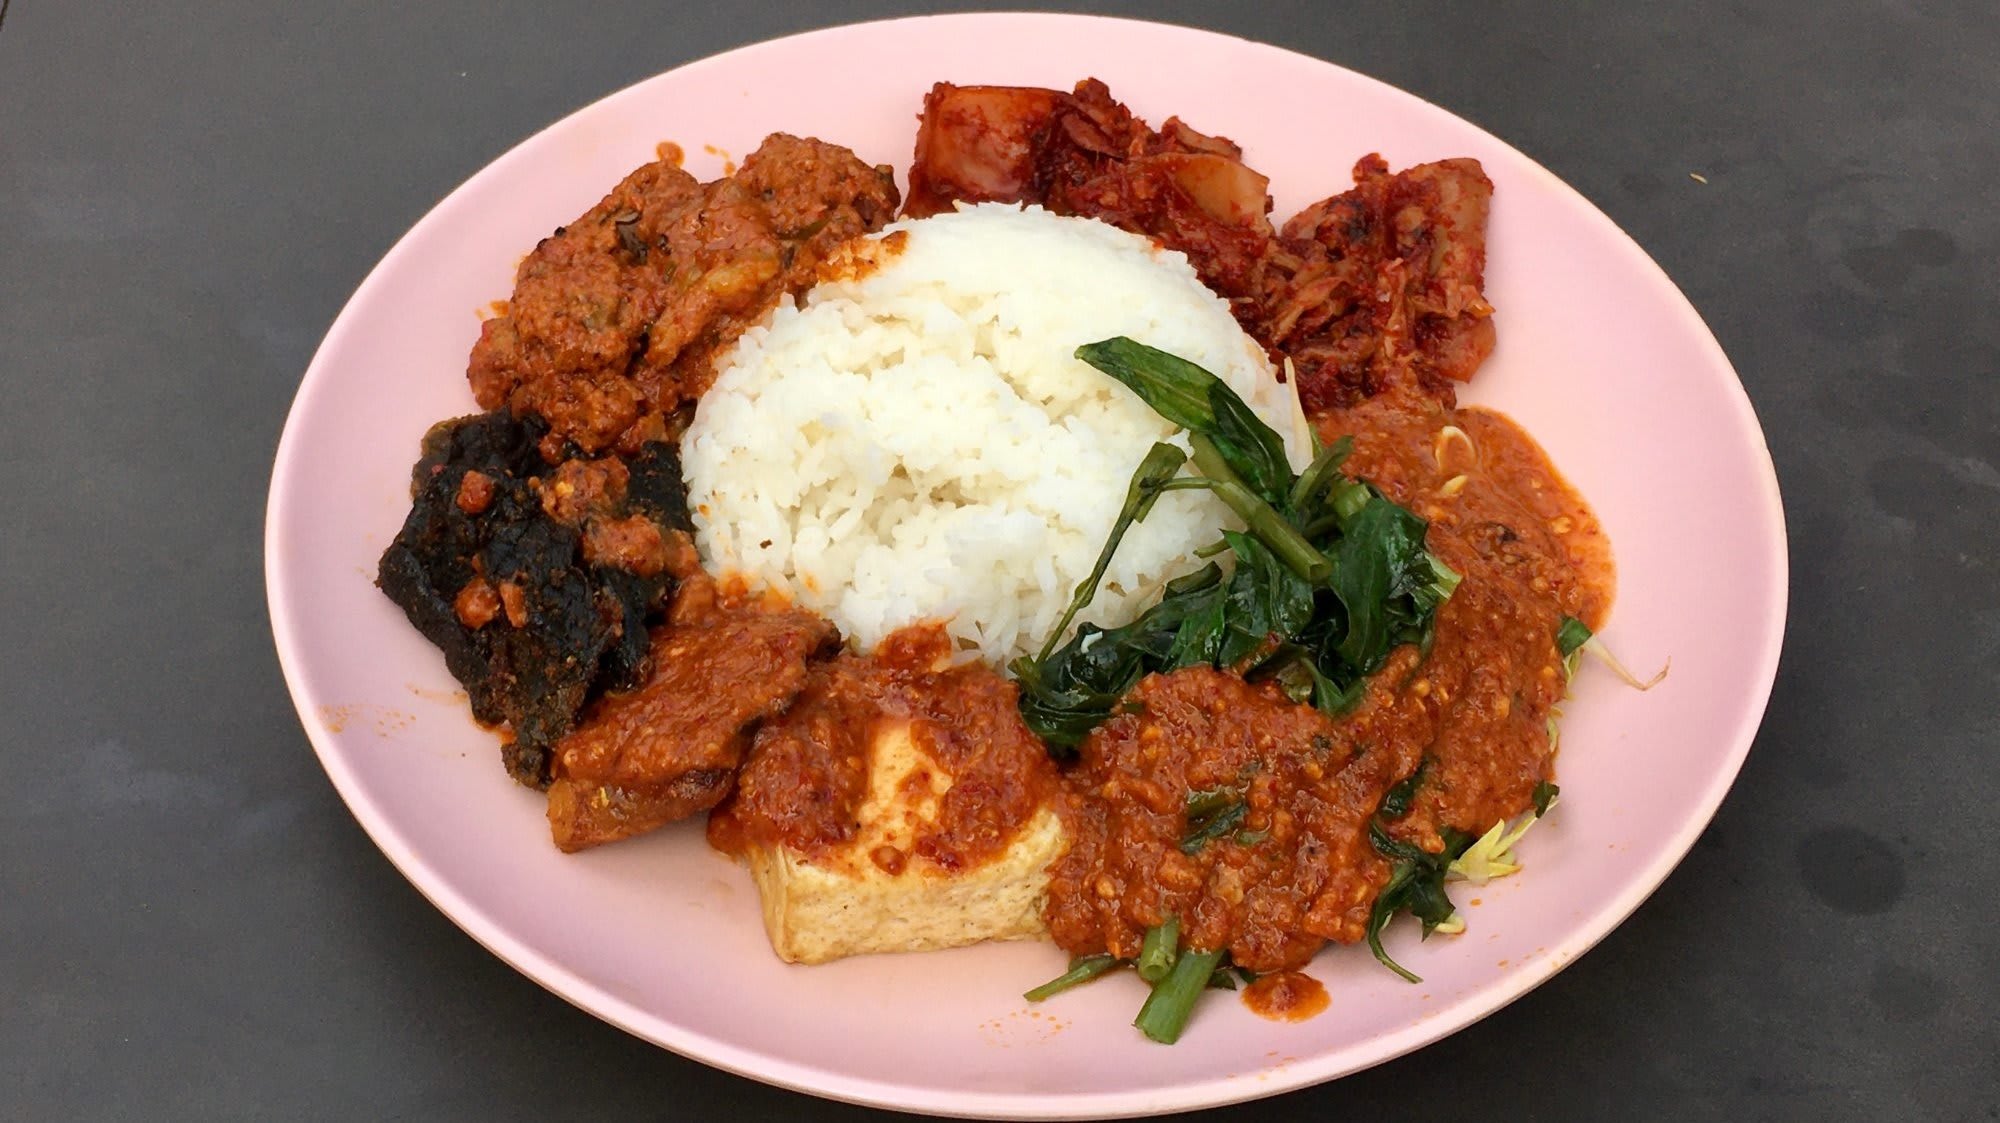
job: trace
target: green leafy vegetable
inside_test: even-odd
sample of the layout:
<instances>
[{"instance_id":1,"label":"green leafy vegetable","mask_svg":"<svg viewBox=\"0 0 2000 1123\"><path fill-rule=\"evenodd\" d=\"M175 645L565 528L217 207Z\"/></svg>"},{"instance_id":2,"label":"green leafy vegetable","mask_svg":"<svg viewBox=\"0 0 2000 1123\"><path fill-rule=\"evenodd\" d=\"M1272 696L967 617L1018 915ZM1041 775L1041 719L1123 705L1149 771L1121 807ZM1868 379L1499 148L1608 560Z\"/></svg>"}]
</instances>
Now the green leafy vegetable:
<instances>
[{"instance_id":1,"label":"green leafy vegetable","mask_svg":"<svg viewBox=\"0 0 2000 1123\"><path fill-rule=\"evenodd\" d=\"M1307 503L1317 498L1330 482L1341 481L1338 469L1352 453L1353 437L1344 435L1320 449L1307 469L1297 477L1287 499L1287 508L1298 511Z\"/></svg>"},{"instance_id":2,"label":"green leafy vegetable","mask_svg":"<svg viewBox=\"0 0 2000 1123\"><path fill-rule=\"evenodd\" d=\"M1186 430L1203 431L1213 428L1216 420L1211 403L1211 386L1218 380L1206 370L1192 362L1121 336L1078 347L1076 357L1123 383L1163 417Z\"/></svg>"},{"instance_id":3,"label":"green leafy vegetable","mask_svg":"<svg viewBox=\"0 0 2000 1123\"><path fill-rule=\"evenodd\" d=\"M1437 606L1451 595L1459 576L1425 549L1426 522L1339 470L1352 447L1346 438L1320 449L1304 473L1292 474L1281 439L1225 383L1191 362L1122 337L1082 346L1076 355L1128 386L1165 418L1189 430L1194 476L1177 476L1183 464L1173 446L1157 444L1135 473L1122 511L1094 571L1036 657L1013 662L1024 720L1059 757L1072 751L1144 676L1202 664L1229 669L1255 680L1274 679L1291 698L1337 717L1359 701L1368 675L1379 669L1395 647L1409 643L1428 649ZM1214 553L1228 553L1231 567L1213 563L1168 585L1159 600L1129 625L1108 630L1084 623L1063 643L1069 624L1094 595L1120 540L1164 491L1193 487L1210 490L1243 521L1246 531L1223 531ZM1215 833L1183 842L1196 848L1234 828L1233 822Z\"/></svg>"},{"instance_id":4,"label":"green leafy vegetable","mask_svg":"<svg viewBox=\"0 0 2000 1123\"><path fill-rule=\"evenodd\" d=\"M1170 914L1162 923L1146 930L1136 964L1139 974L1152 988L1134 1023L1149 1039L1170 1045L1177 1040L1203 990L1211 988L1235 989L1226 971L1226 951L1204 952L1179 948L1180 926L1178 917ZM1201 796L1214 803L1214 793L1190 793L1191 805Z\"/></svg>"},{"instance_id":5,"label":"green leafy vegetable","mask_svg":"<svg viewBox=\"0 0 2000 1123\"><path fill-rule=\"evenodd\" d=\"M1023 997L1030 1002L1039 1002L1101 976L1119 965L1119 960L1108 954L1098 954L1074 958L1066 972L1052 980L1026 992Z\"/></svg>"},{"instance_id":6,"label":"green leafy vegetable","mask_svg":"<svg viewBox=\"0 0 2000 1123\"><path fill-rule=\"evenodd\" d=\"M1392 648L1411 642L1428 651L1432 639L1435 611L1456 589L1460 576L1425 550L1426 523L1416 515L1377 494L1370 497L1347 522L1338 557L1334 588L1347 612L1348 628L1340 647L1341 656L1366 675L1379 669Z\"/></svg>"},{"instance_id":7,"label":"green leafy vegetable","mask_svg":"<svg viewBox=\"0 0 2000 1123\"><path fill-rule=\"evenodd\" d=\"M1156 442L1135 471L1129 484L1126 499L1089 577L1077 587L1065 612L1045 642L1039 657L1044 660L1050 655L1056 642L1077 615L1093 598L1119 544L1132 525L1143 520L1155 504L1166 483L1178 473L1186 456L1178 447Z\"/></svg>"},{"instance_id":8,"label":"green leafy vegetable","mask_svg":"<svg viewBox=\"0 0 2000 1123\"><path fill-rule=\"evenodd\" d=\"M1233 467L1256 495L1274 506L1284 503L1294 480L1281 439L1277 433L1262 422L1248 406L1220 379L1212 381L1209 391L1211 407L1215 420L1213 431L1201 430L1215 445L1225 461Z\"/></svg>"},{"instance_id":9,"label":"green leafy vegetable","mask_svg":"<svg viewBox=\"0 0 2000 1123\"><path fill-rule=\"evenodd\" d=\"M1592 631L1577 618L1565 615L1561 619L1555 638L1559 653L1566 657L1580 649L1592 636Z\"/></svg>"},{"instance_id":10,"label":"green leafy vegetable","mask_svg":"<svg viewBox=\"0 0 2000 1123\"><path fill-rule=\"evenodd\" d=\"M1314 590L1253 537L1233 532L1223 534L1237 560L1237 568L1225 588L1223 603L1224 634L1214 661L1225 668L1239 665L1266 644L1270 637L1296 635L1311 622L1314 612Z\"/></svg>"},{"instance_id":11,"label":"green leafy vegetable","mask_svg":"<svg viewBox=\"0 0 2000 1123\"><path fill-rule=\"evenodd\" d=\"M1435 854L1389 835L1386 824L1405 815L1428 766L1427 757L1411 775L1388 791L1369 827L1371 845L1392 863L1391 879L1374 902L1367 931L1369 946L1380 962L1413 984L1421 979L1391 959L1381 945L1381 933L1399 912L1406 911L1420 918L1425 938L1438 931L1456 933L1465 929L1444 888L1448 880L1465 880L1478 884L1519 871L1511 849L1553 804L1559 791L1554 783L1539 782L1533 792L1534 815L1522 817L1518 825L1502 820L1478 838L1448 827L1439 831L1445 846Z\"/></svg>"},{"instance_id":12,"label":"green leafy vegetable","mask_svg":"<svg viewBox=\"0 0 2000 1123\"><path fill-rule=\"evenodd\" d=\"M1226 951L1201 952L1179 948L1180 930L1178 916L1169 915L1163 923L1146 930L1137 960L1122 960L1106 953L1073 958L1067 972L1023 994L1028 1002L1039 1002L1124 966L1133 966L1152 989L1134 1022L1150 1039L1170 1045L1177 1040L1202 992L1207 989L1236 990L1237 978L1254 983L1256 975L1230 965Z\"/></svg>"},{"instance_id":13,"label":"green leafy vegetable","mask_svg":"<svg viewBox=\"0 0 2000 1123\"><path fill-rule=\"evenodd\" d=\"M1412 773L1386 790L1378 808L1375 818L1379 821L1394 821L1406 816L1416 793L1427 773L1431 763L1431 757L1424 756Z\"/></svg>"},{"instance_id":14,"label":"green leafy vegetable","mask_svg":"<svg viewBox=\"0 0 2000 1123\"><path fill-rule=\"evenodd\" d=\"M1197 853L1207 842L1224 836L1235 830L1247 813L1244 788L1239 787L1220 787L1191 791L1187 794L1185 811L1188 833L1179 844L1182 852L1191 855Z\"/></svg>"},{"instance_id":15,"label":"green leafy vegetable","mask_svg":"<svg viewBox=\"0 0 2000 1123\"><path fill-rule=\"evenodd\" d=\"M1184 809L1190 826L1210 818L1234 804L1240 803L1245 795L1242 788L1225 786L1216 788L1193 790L1187 794Z\"/></svg>"},{"instance_id":16,"label":"green leafy vegetable","mask_svg":"<svg viewBox=\"0 0 2000 1123\"><path fill-rule=\"evenodd\" d=\"M1247 814L1247 804L1238 800L1197 822L1190 819L1190 831L1178 845L1183 854L1193 855L1197 853L1210 841L1220 838L1233 832Z\"/></svg>"},{"instance_id":17,"label":"green leafy vegetable","mask_svg":"<svg viewBox=\"0 0 2000 1123\"><path fill-rule=\"evenodd\" d=\"M1556 634L1555 640L1559 654L1563 657L1563 664L1566 678L1573 678L1580 662L1582 649L1592 638L1592 631L1577 618L1566 615L1561 618Z\"/></svg>"},{"instance_id":18,"label":"green leafy vegetable","mask_svg":"<svg viewBox=\"0 0 2000 1123\"><path fill-rule=\"evenodd\" d=\"M1448 827L1439 830L1445 846L1435 854L1392 836L1386 824L1405 816L1430 764L1427 757L1413 773L1387 791L1369 827L1369 840L1374 849L1391 863L1391 877L1373 904L1367 928L1367 942L1377 960L1410 983L1421 982L1421 978L1403 967L1388 955L1381 942L1381 934L1398 913L1407 911L1420 919L1425 938L1453 917L1455 911L1443 886L1451 864L1473 844L1474 837Z\"/></svg>"},{"instance_id":19,"label":"green leafy vegetable","mask_svg":"<svg viewBox=\"0 0 2000 1123\"><path fill-rule=\"evenodd\" d=\"M1451 918L1455 911L1443 887L1446 872L1450 864L1473 841L1469 835L1447 828L1442 834L1448 839L1445 849L1435 855L1410 846L1414 853L1394 859L1391 878L1373 904L1367 931L1367 943L1378 961L1411 983L1422 982L1421 978L1400 965L1387 954L1381 942L1381 934L1398 912L1407 911L1421 919L1425 938ZM1384 843L1396 842L1371 828L1370 840L1381 850Z\"/></svg>"},{"instance_id":20,"label":"green leafy vegetable","mask_svg":"<svg viewBox=\"0 0 2000 1123\"><path fill-rule=\"evenodd\" d=\"M1253 535L1260 539L1298 575L1315 584L1324 582L1332 571L1333 562L1310 543L1302 530L1264 499L1253 493L1250 485L1239 478L1236 464L1232 463L1227 452L1206 434L1196 432L1190 436L1194 464L1205 479L1202 484L1244 521Z\"/></svg>"}]
</instances>

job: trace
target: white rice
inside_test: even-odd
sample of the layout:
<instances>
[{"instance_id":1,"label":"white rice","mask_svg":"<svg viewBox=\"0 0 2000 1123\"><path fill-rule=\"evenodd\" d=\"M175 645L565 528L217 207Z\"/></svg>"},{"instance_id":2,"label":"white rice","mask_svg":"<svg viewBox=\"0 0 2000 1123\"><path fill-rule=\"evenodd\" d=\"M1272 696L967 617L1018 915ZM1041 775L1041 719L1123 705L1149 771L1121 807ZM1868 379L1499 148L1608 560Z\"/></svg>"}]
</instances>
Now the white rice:
<instances>
[{"instance_id":1,"label":"white rice","mask_svg":"<svg viewBox=\"0 0 2000 1123\"><path fill-rule=\"evenodd\" d=\"M738 573L828 617L862 650L911 623L941 618L962 647L996 663L1038 648L1093 565L1122 504L1132 472L1155 440L1187 440L1128 389L1072 356L1080 344L1122 335L1190 359L1221 377L1282 435L1296 469L1308 459L1310 440L1294 394L1181 255L1099 222L997 203L891 225L877 239L906 230L902 249L866 275L827 280L744 336L724 360L681 445L698 546L713 572ZM1239 523L1207 492L1169 492L1125 539L1083 620L1116 627L1144 609L1164 582L1200 566L1192 551Z\"/></svg>"}]
</instances>

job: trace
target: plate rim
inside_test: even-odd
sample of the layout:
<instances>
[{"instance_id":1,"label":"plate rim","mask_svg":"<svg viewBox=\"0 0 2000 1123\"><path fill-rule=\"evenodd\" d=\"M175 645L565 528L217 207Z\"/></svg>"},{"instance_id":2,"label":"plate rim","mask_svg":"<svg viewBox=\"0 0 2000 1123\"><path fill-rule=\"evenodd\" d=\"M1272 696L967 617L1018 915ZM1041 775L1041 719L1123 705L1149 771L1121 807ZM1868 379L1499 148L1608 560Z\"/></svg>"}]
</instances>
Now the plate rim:
<instances>
[{"instance_id":1,"label":"plate rim","mask_svg":"<svg viewBox=\"0 0 2000 1123\"><path fill-rule=\"evenodd\" d=\"M865 1106L974 1118L1108 1118L1221 1106L1308 1087L1387 1062L1458 1032L1514 1002L1563 970L1622 924L1675 871L1714 817L1738 777L1766 714L1781 654L1789 609L1789 532L1767 436L1737 370L1697 309L1654 258L1606 213L1555 173L1480 125L1419 95L1351 68L1281 45L1178 22L1056 12L991 11L909 16L826 26L738 45L638 79L567 112L490 159L441 198L396 239L343 303L305 369L274 451L263 538L266 604L282 675L309 743L350 814L403 877L473 941L562 1000L632 1035L707 1065L766 1084ZM1410 1025L1352 1046L1303 1057L1258 1082L1223 1077L1133 1091L1069 1093L951 1091L856 1077L724 1042L652 1014L524 944L469 900L403 838L365 791L331 737L310 716L321 705L307 685L292 615L292 587L281 561L280 536L288 514L281 499L302 467L297 451L302 420L330 381L328 357L354 327L349 315L411 251L414 235L457 199L543 137L665 75L726 65L740 56L803 39L844 37L892 26L974 24L1000 21L1089 26L1096 31L1121 28L1163 29L1283 54L1407 98L1510 153L1608 233L1621 253L1643 263L1640 273L1711 360L1728 373L1729 405L1756 438L1753 459L1764 516L1774 535L1762 641L1750 661L1755 671L1727 760L1700 792L1696 810L1665 843L1659 857L1578 923L1574 937L1551 949L1552 971L1515 971Z\"/></svg>"}]
</instances>

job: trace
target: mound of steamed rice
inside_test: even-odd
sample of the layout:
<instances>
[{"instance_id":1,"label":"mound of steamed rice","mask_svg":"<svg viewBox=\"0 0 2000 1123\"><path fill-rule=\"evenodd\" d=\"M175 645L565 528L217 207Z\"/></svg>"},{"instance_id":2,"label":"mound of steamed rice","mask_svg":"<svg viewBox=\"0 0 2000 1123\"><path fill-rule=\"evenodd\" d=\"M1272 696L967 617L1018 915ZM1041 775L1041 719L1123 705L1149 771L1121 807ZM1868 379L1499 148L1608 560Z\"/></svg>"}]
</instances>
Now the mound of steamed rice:
<instances>
[{"instance_id":1,"label":"mound of steamed rice","mask_svg":"<svg viewBox=\"0 0 2000 1123\"><path fill-rule=\"evenodd\" d=\"M1073 357L1080 344L1123 335L1192 360L1222 378L1282 435L1296 469L1309 458L1309 438L1293 392L1180 254L1096 221L996 203L890 225L863 254L880 264L820 282L798 307L782 306L727 354L682 443L683 466L699 548L713 573L736 573L827 616L863 651L908 624L941 618L961 646L997 663L1038 648L1093 565L1122 504L1132 472L1155 441L1187 439L1128 389ZM1191 553L1237 522L1205 491L1169 492L1124 540L1083 620L1116 627L1143 610L1165 582L1202 565Z\"/></svg>"}]
</instances>

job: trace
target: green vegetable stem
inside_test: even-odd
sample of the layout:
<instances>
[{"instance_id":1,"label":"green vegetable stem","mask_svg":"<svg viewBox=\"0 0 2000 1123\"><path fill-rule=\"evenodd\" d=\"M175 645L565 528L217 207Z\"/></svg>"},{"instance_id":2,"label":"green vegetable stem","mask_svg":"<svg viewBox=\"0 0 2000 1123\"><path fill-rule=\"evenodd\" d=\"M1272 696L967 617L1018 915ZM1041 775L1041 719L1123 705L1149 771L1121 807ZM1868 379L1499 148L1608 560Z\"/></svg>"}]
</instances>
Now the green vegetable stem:
<instances>
[{"instance_id":1,"label":"green vegetable stem","mask_svg":"<svg viewBox=\"0 0 2000 1123\"><path fill-rule=\"evenodd\" d=\"M1226 952L1186 950L1180 953L1169 973L1154 986L1133 1024L1152 1041L1172 1045L1178 1040L1191 1016L1194 1007L1220 966Z\"/></svg>"},{"instance_id":2,"label":"green vegetable stem","mask_svg":"<svg viewBox=\"0 0 2000 1123\"><path fill-rule=\"evenodd\" d=\"M1096 954L1073 959L1068 970L1052 980L1026 992L1023 996L1029 1002L1039 1002L1094 979L1118 966L1120 961L1108 954Z\"/></svg>"},{"instance_id":3,"label":"green vegetable stem","mask_svg":"<svg viewBox=\"0 0 2000 1123\"><path fill-rule=\"evenodd\" d=\"M1163 923L1148 930L1144 937L1136 964L1136 969L1140 977L1149 984L1156 984L1169 974L1177 959L1180 928L1178 916L1169 915Z\"/></svg>"},{"instance_id":4,"label":"green vegetable stem","mask_svg":"<svg viewBox=\"0 0 2000 1123\"><path fill-rule=\"evenodd\" d=\"M1134 472L1125 502L1090 577L1078 586L1061 621L1035 657L1013 662L1023 718L1057 756L1068 756L1144 676L1202 664L1233 670L1252 680L1275 679L1290 697L1337 716L1359 701L1365 677L1380 669L1391 651L1404 644L1430 645L1436 610L1455 590L1459 576L1426 549L1426 521L1339 470L1351 447L1345 439L1319 450L1304 472L1292 473L1280 438L1222 381L1192 362L1121 337L1079 347L1077 356L1130 388L1163 417L1189 431L1194 476L1180 475L1187 458L1172 445L1156 444ZM1216 553L1230 554L1230 568L1213 563L1168 585L1158 600L1130 624L1108 630L1084 623L1063 643L1074 617L1093 599L1121 539L1168 490L1210 490L1244 523L1245 531L1222 531ZM1235 826L1234 820L1182 845L1195 848Z\"/></svg>"}]
</instances>

